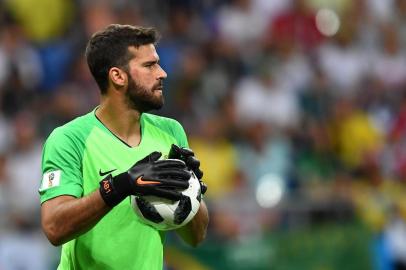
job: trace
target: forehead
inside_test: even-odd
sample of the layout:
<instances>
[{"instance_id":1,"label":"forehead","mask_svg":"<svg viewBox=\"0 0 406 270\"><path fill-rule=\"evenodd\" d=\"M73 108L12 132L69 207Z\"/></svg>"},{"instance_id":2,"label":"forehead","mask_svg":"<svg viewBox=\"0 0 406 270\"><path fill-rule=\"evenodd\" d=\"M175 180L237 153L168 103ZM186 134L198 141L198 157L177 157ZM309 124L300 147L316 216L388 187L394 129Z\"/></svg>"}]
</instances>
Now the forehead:
<instances>
[{"instance_id":1,"label":"forehead","mask_svg":"<svg viewBox=\"0 0 406 270\"><path fill-rule=\"evenodd\" d=\"M153 44L149 44L145 45L142 45L138 47L133 46L129 47L129 51L133 56L130 62L140 62L151 61L155 61L159 60L159 57Z\"/></svg>"}]
</instances>

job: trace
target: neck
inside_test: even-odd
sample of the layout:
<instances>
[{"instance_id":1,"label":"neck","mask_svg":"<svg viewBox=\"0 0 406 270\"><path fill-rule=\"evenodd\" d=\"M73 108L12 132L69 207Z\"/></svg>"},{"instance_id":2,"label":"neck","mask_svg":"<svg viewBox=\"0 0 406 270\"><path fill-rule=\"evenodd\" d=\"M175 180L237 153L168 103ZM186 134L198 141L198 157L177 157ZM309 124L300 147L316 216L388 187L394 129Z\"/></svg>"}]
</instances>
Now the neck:
<instances>
[{"instance_id":1,"label":"neck","mask_svg":"<svg viewBox=\"0 0 406 270\"><path fill-rule=\"evenodd\" d=\"M141 113L133 109L128 108L127 104L123 104L120 102L115 102L111 99L102 97L100 105L97 109L95 113L99 120L115 135L123 141L132 147L139 145L141 138L141 134L140 123Z\"/></svg>"}]
</instances>

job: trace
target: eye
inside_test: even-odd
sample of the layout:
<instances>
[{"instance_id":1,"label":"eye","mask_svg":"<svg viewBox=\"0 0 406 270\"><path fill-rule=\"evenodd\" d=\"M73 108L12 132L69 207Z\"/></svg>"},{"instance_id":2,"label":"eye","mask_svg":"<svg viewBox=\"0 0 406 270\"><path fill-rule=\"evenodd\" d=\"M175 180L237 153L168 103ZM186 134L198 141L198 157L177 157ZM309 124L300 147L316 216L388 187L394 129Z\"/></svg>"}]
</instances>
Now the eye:
<instances>
[{"instance_id":1,"label":"eye","mask_svg":"<svg viewBox=\"0 0 406 270\"><path fill-rule=\"evenodd\" d=\"M151 62L153 63L149 63L145 64L145 68L146 67L150 69L154 68L157 64L156 62Z\"/></svg>"}]
</instances>

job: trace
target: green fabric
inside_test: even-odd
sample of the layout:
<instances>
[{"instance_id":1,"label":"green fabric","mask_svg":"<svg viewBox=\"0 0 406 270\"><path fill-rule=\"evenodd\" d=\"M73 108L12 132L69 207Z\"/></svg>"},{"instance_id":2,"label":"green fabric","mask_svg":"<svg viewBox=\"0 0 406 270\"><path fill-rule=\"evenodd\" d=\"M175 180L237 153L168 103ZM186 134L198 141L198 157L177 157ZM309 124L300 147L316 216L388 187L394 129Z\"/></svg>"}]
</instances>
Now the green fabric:
<instances>
[{"instance_id":1,"label":"green fabric","mask_svg":"<svg viewBox=\"0 0 406 270\"><path fill-rule=\"evenodd\" d=\"M259 235L254 233L246 237L244 242L233 239L227 239L220 241L215 238L207 238L198 249L191 249L168 236L167 247L168 252L167 262L176 262L183 259L182 269L190 269L199 262L206 269L237 270L344 270L369 270L374 269L371 264L377 259L372 257L373 237L370 230L356 220L349 217L345 222L340 222L334 218L321 224L303 224L297 223L293 227L271 228ZM167 267L177 269L176 265L172 263Z\"/></svg>"},{"instance_id":2,"label":"green fabric","mask_svg":"<svg viewBox=\"0 0 406 270\"><path fill-rule=\"evenodd\" d=\"M105 172L115 169L112 174L116 175L126 170L139 160L154 151L161 151L165 158L168 154L172 143L186 147L188 146L186 135L181 125L175 120L149 114L143 114L141 118L141 143L136 147L130 147L115 136L95 117L94 110L88 114L78 118L65 125L54 130L45 143L43 154L42 169L46 183L50 173L60 171L60 179L52 187L41 184L40 193L41 203L60 195L70 195L76 197L82 197L99 188L99 182L106 176L100 176L99 171ZM90 231L63 245L60 264L58 269L84 269L88 270L97 269L143 269L150 270L163 268L163 244L165 235L151 227L140 222L130 205L129 197L114 208L93 227Z\"/></svg>"}]
</instances>

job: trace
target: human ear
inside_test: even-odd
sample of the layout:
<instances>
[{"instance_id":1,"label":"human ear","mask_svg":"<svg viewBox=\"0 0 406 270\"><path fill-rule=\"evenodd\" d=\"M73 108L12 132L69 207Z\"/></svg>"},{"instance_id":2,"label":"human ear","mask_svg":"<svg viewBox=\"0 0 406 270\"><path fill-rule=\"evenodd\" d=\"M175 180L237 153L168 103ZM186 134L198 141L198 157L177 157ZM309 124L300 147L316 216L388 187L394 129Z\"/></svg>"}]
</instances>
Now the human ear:
<instances>
[{"instance_id":1,"label":"human ear","mask_svg":"<svg viewBox=\"0 0 406 270\"><path fill-rule=\"evenodd\" d=\"M109 71L109 77L112 84L119 88L123 87L126 85L128 78L127 79L127 74L121 69L116 67L112 67Z\"/></svg>"}]
</instances>

